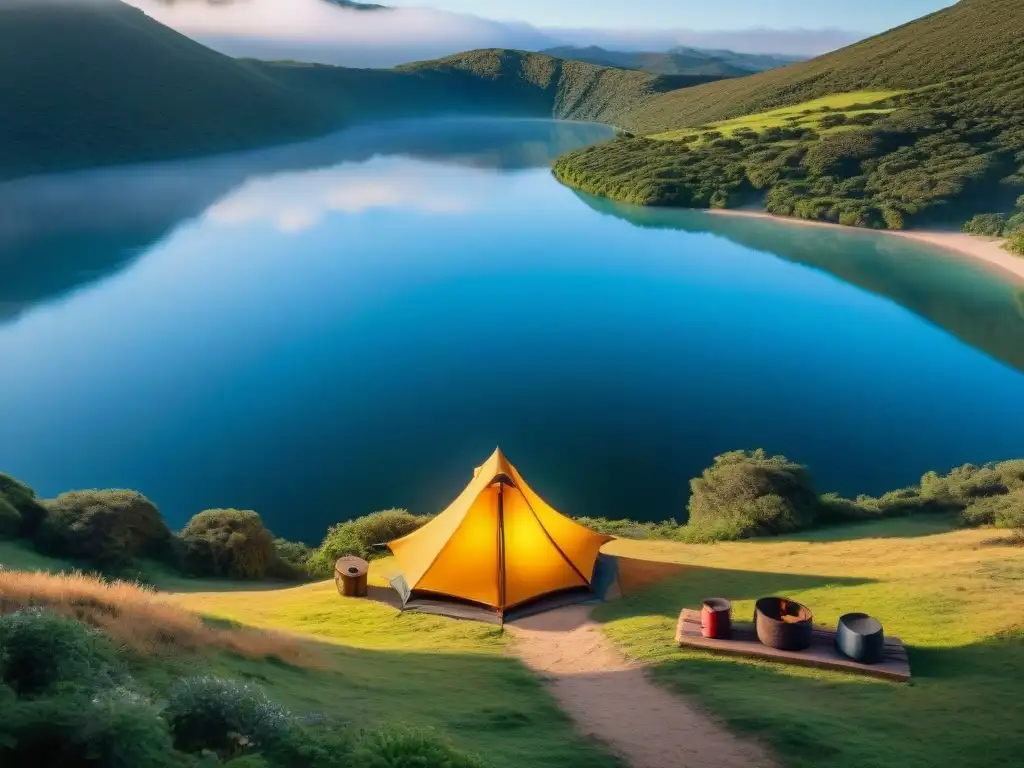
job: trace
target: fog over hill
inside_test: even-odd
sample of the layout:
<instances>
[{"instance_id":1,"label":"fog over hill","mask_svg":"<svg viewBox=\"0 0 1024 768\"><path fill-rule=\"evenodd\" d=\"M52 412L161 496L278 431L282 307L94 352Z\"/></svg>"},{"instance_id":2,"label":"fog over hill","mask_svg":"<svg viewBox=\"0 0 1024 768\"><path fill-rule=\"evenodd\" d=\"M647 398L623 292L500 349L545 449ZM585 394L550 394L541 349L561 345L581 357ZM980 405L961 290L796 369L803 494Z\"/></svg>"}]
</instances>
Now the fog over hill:
<instances>
[{"instance_id":1,"label":"fog over hill","mask_svg":"<svg viewBox=\"0 0 1024 768\"><path fill-rule=\"evenodd\" d=\"M852 42L864 35L846 30L786 30L754 29L730 31L660 30L548 29L517 22L499 21L423 7L393 8L333 0L127 0L156 19L221 52L234 56L278 60L285 59L359 67L386 67L417 60L431 59L478 48L509 48L536 51L563 45L598 45L630 51L671 49L680 46L734 50L747 53L775 53L796 56L811 56Z\"/></svg>"}]
</instances>

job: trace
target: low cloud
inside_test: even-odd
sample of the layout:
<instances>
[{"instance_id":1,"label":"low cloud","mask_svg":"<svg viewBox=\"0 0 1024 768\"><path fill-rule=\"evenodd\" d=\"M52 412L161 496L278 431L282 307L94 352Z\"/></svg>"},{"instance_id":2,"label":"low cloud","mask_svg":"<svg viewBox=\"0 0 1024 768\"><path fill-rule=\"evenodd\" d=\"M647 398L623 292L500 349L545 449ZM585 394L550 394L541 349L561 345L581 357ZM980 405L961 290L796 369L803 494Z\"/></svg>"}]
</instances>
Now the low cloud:
<instances>
[{"instance_id":1,"label":"low cloud","mask_svg":"<svg viewBox=\"0 0 1024 768\"><path fill-rule=\"evenodd\" d=\"M567 44L593 45L632 50L663 50L676 46L729 49L747 52L812 56L853 42L862 36L845 30L786 30L756 29L714 32L686 30L645 31L585 29L542 29L523 23L502 22L427 8L398 8L373 11L355 11L320 0L127 0L155 19L229 55L271 59L290 59L348 66L385 67L409 61L439 57L476 48L503 47L536 50Z\"/></svg>"}]
</instances>

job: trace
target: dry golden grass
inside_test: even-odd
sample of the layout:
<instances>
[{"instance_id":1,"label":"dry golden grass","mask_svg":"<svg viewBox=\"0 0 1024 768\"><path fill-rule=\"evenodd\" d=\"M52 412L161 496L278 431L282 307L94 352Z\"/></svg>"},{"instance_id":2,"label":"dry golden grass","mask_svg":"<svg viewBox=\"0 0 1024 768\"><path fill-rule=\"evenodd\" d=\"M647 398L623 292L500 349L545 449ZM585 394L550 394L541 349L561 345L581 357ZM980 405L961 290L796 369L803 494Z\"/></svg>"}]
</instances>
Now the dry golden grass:
<instances>
[{"instance_id":1,"label":"dry golden grass","mask_svg":"<svg viewBox=\"0 0 1024 768\"><path fill-rule=\"evenodd\" d=\"M226 651L256 659L275 657L293 664L309 667L318 665L316 655L300 641L281 633L259 630L222 628L208 625L197 615L174 605L157 594L133 584L121 582L108 583L79 573L63 574L8 570L0 570L0 616L31 606L43 607L58 614L74 618L99 629L123 647L143 655L187 652L196 653L208 650Z\"/></svg>"}]
</instances>

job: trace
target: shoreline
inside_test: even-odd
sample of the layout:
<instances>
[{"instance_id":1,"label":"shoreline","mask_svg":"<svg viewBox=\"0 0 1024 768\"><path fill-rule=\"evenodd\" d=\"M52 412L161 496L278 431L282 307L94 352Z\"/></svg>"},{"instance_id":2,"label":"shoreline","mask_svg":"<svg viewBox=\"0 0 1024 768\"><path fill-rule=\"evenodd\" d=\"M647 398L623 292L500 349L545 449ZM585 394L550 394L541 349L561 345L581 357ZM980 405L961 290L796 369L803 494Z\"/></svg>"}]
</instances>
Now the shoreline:
<instances>
[{"instance_id":1,"label":"shoreline","mask_svg":"<svg viewBox=\"0 0 1024 768\"><path fill-rule=\"evenodd\" d=\"M964 233L933 230L913 230L907 231L885 230L870 230L843 226L835 223L814 221L773 215L762 211L735 209L714 209L707 212L712 215L733 216L768 220L795 225L871 232L915 241L938 248L954 255L980 262L1014 283L1024 284L1024 258L1005 251L1001 246L1002 240L971 235Z\"/></svg>"}]
</instances>

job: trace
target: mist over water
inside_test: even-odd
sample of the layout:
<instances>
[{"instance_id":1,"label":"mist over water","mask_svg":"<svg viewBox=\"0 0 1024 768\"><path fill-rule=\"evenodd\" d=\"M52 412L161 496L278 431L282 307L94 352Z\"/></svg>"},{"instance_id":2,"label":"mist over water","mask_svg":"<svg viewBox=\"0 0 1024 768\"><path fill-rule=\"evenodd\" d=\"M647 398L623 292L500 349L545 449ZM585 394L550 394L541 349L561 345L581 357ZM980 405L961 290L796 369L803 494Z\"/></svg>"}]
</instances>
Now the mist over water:
<instances>
[{"instance_id":1,"label":"mist over water","mask_svg":"<svg viewBox=\"0 0 1024 768\"><path fill-rule=\"evenodd\" d=\"M540 121L448 120L367 127L306 144L196 161L71 174L0 184L0 467L48 495L80 487L131 487L150 495L175 527L205 507L256 508L278 535L315 541L337 520L392 506L438 512L461 490L475 466L499 443L538 491L566 513L655 519L684 516L689 480L725 449L764 447L810 464L821 490L875 493L916 481L924 470L1024 455L1024 305L1019 290L977 267L895 238L627 207L576 194L553 181L548 165L560 152L608 137L605 127Z\"/></svg>"}]
</instances>

